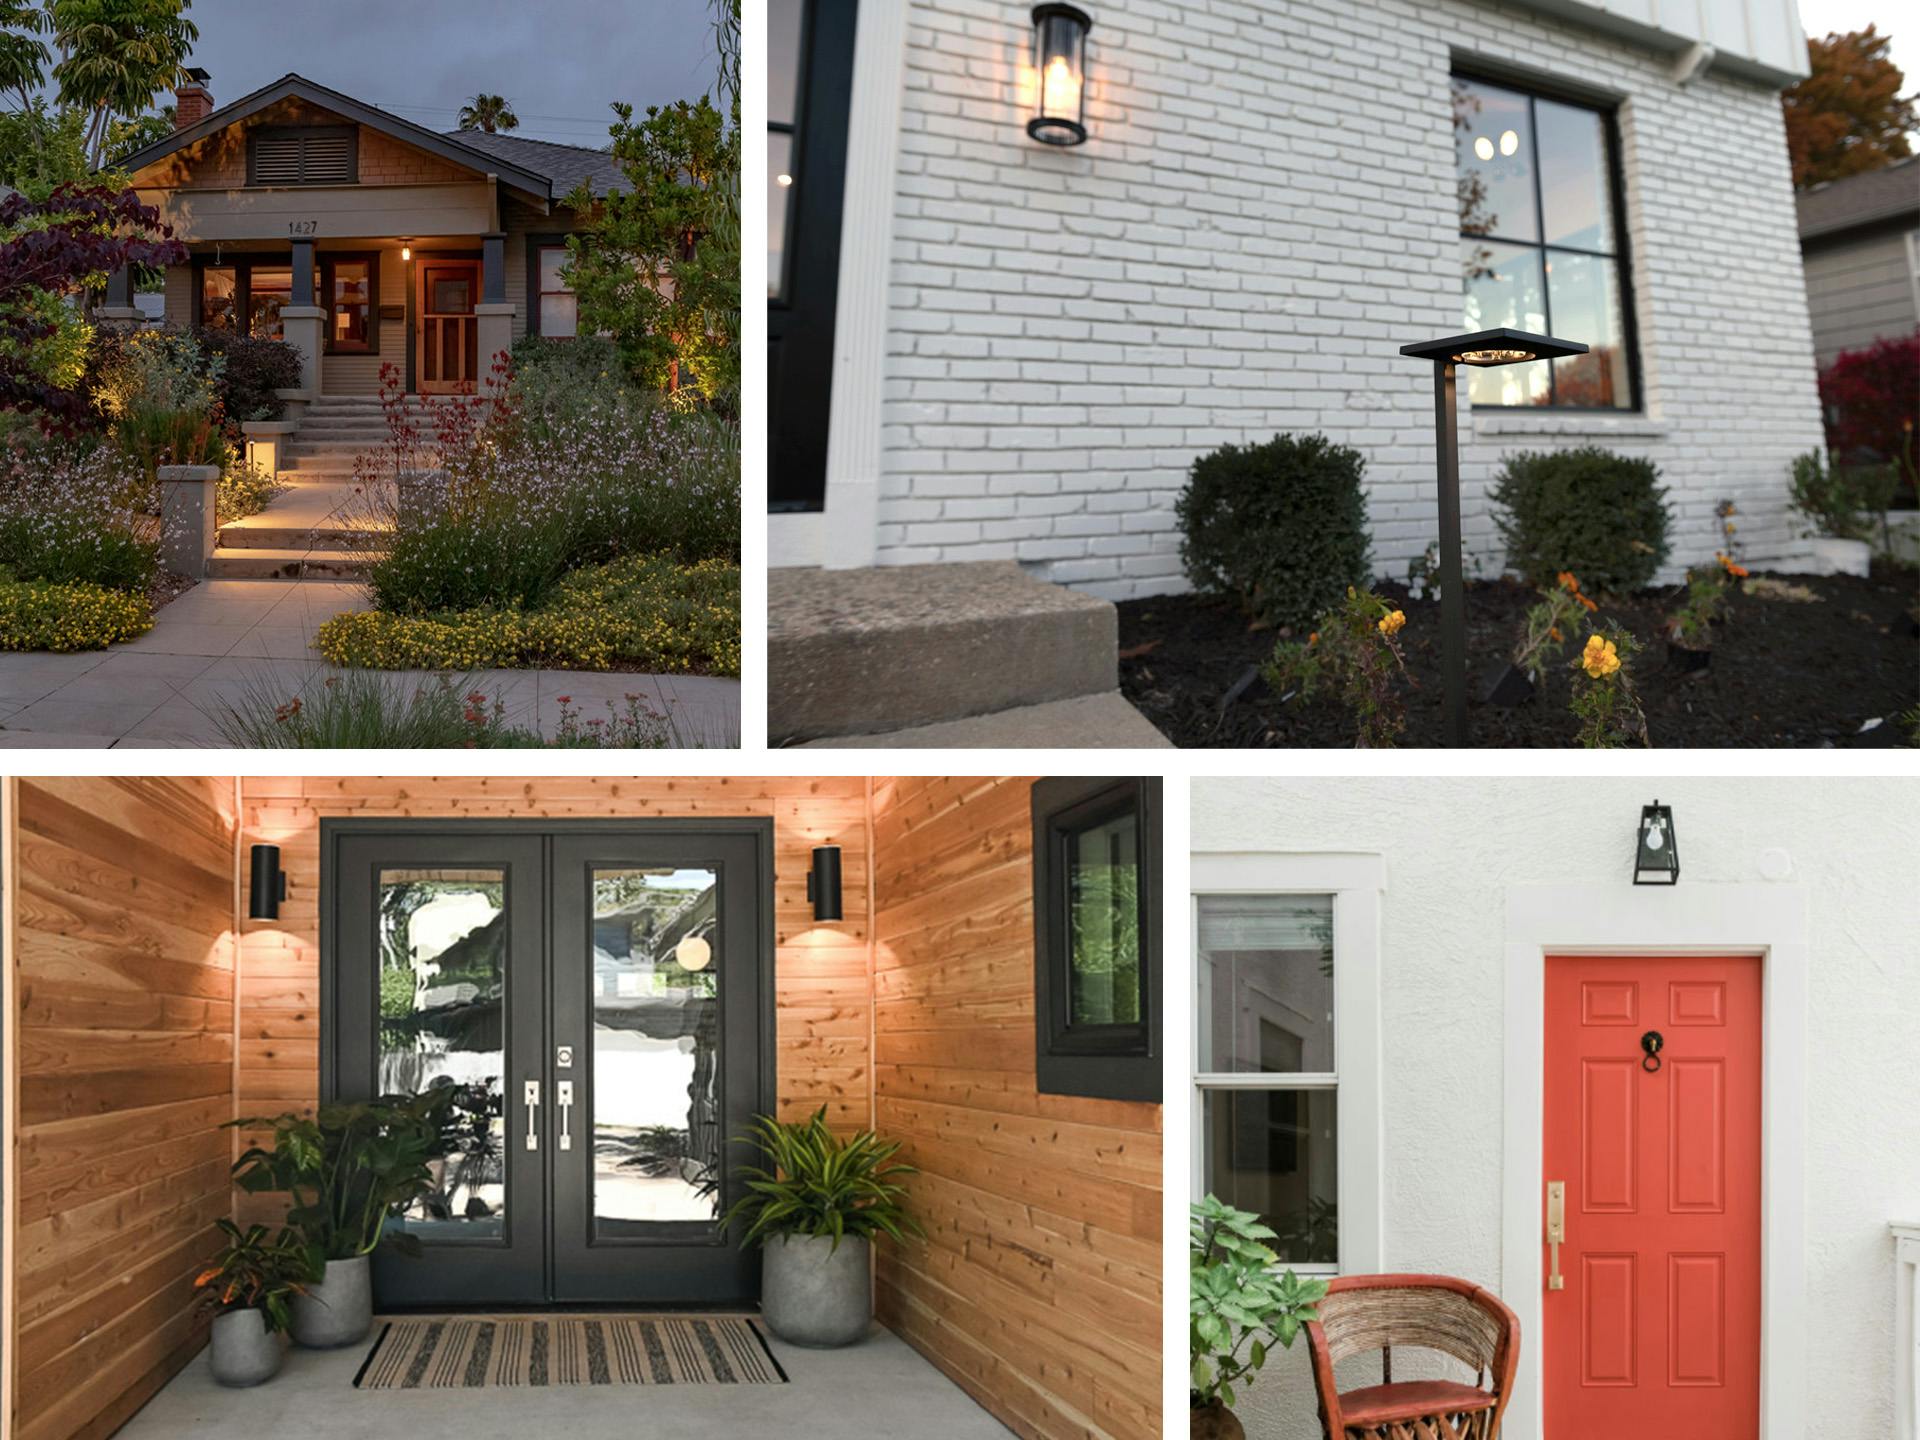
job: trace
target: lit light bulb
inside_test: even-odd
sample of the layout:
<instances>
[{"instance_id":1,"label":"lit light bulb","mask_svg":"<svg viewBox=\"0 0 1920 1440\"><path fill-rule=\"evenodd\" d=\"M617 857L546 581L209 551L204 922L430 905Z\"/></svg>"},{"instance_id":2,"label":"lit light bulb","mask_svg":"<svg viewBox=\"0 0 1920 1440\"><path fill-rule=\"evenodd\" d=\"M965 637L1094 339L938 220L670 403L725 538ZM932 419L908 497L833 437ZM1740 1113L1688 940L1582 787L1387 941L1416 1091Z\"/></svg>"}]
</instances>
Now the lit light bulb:
<instances>
[{"instance_id":1,"label":"lit light bulb","mask_svg":"<svg viewBox=\"0 0 1920 1440\"><path fill-rule=\"evenodd\" d=\"M793 183L793 178L791 174L781 173L776 176L776 183L782 187L790 187Z\"/></svg>"},{"instance_id":2,"label":"lit light bulb","mask_svg":"<svg viewBox=\"0 0 1920 1440\"><path fill-rule=\"evenodd\" d=\"M1664 847L1664 837L1663 828L1659 821L1655 820L1650 824L1646 842L1648 850L1657 851Z\"/></svg>"},{"instance_id":3,"label":"lit light bulb","mask_svg":"<svg viewBox=\"0 0 1920 1440\"><path fill-rule=\"evenodd\" d=\"M710 943L699 935L687 935L678 944L675 952L676 960L684 971L697 972L705 969L710 962L712 953Z\"/></svg>"},{"instance_id":4,"label":"lit light bulb","mask_svg":"<svg viewBox=\"0 0 1920 1440\"><path fill-rule=\"evenodd\" d=\"M1495 151L1492 141L1484 136L1475 138L1474 151L1477 157L1483 161L1489 161L1494 157Z\"/></svg>"},{"instance_id":5,"label":"lit light bulb","mask_svg":"<svg viewBox=\"0 0 1920 1440\"><path fill-rule=\"evenodd\" d=\"M410 246L403 246L401 254L403 262L409 262L411 259L411 251Z\"/></svg>"},{"instance_id":6,"label":"lit light bulb","mask_svg":"<svg viewBox=\"0 0 1920 1440\"><path fill-rule=\"evenodd\" d=\"M1081 81L1074 74L1063 56L1055 56L1048 64L1043 75L1041 113L1047 116L1077 117L1080 109Z\"/></svg>"},{"instance_id":7,"label":"lit light bulb","mask_svg":"<svg viewBox=\"0 0 1920 1440\"><path fill-rule=\"evenodd\" d=\"M1509 128L1500 136L1499 147L1501 155L1510 157L1517 151L1518 145L1517 133Z\"/></svg>"}]
</instances>

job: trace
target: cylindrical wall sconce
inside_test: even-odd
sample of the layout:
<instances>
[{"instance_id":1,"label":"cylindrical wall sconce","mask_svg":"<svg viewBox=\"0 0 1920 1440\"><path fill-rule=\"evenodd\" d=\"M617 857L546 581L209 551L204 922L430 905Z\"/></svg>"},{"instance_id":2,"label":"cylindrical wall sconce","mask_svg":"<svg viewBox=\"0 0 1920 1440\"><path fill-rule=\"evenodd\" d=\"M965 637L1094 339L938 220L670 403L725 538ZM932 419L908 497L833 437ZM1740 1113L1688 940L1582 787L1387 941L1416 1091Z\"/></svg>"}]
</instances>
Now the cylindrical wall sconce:
<instances>
[{"instance_id":1,"label":"cylindrical wall sconce","mask_svg":"<svg viewBox=\"0 0 1920 1440\"><path fill-rule=\"evenodd\" d=\"M807 896L813 907L814 918L818 921L840 921L843 917L842 903L841 846L821 846L813 848L812 859L813 867L808 876Z\"/></svg>"},{"instance_id":2,"label":"cylindrical wall sconce","mask_svg":"<svg viewBox=\"0 0 1920 1440\"><path fill-rule=\"evenodd\" d=\"M287 877L280 867L280 847L272 844L257 844L251 847L251 863L249 919L279 919L279 905L287 896Z\"/></svg>"},{"instance_id":3,"label":"cylindrical wall sconce","mask_svg":"<svg viewBox=\"0 0 1920 1440\"><path fill-rule=\"evenodd\" d=\"M1033 62L1039 83L1035 115L1028 121L1028 135L1041 143L1058 146L1077 146L1087 139L1084 116L1086 41L1091 24L1089 15L1071 4L1042 2L1033 8L1034 41Z\"/></svg>"}]
</instances>

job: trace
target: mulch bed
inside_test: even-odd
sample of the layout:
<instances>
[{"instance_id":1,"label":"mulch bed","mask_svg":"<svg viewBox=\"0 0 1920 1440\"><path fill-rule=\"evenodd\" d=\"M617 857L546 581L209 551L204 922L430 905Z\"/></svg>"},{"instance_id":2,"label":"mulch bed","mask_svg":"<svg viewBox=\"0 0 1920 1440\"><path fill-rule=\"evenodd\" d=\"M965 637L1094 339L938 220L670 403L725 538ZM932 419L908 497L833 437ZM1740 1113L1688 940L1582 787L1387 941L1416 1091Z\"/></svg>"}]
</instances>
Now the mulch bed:
<instances>
[{"instance_id":1,"label":"mulch bed","mask_svg":"<svg viewBox=\"0 0 1920 1440\"><path fill-rule=\"evenodd\" d=\"M1706 670L1686 675L1669 666L1661 626L1677 601L1677 588L1654 589L1607 601L1599 615L1622 623L1641 642L1636 675L1654 747L1882 747L1908 743L1899 717L1920 702L1920 647L1909 611L1920 587L1913 572L1877 567L1873 577L1775 577L1814 591L1815 603L1735 594ZM1238 681L1272 654L1276 632L1250 629L1245 615L1229 602L1187 594L1120 604L1121 691L1181 747L1350 747L1355 731L1345 707L1325 698L1284 700L1256 678L1232 704L1223 703ZM1469 725L1474 745L1484 747L1565 747L1573 744L1576 726L1569 709L1570 677L1563 668L1580 647L1576 639L1532 699L1513 709L1480 703L1480 677L1513 648L1535 594L1512 580L1468 585ZM1404 746L1441 746L1444 727L1437 599L1412 600L1404 586L1386 581L1376 588L1408 612L1401 638L1415 689L1408 691Z\"/></svg>"}]
</instances>

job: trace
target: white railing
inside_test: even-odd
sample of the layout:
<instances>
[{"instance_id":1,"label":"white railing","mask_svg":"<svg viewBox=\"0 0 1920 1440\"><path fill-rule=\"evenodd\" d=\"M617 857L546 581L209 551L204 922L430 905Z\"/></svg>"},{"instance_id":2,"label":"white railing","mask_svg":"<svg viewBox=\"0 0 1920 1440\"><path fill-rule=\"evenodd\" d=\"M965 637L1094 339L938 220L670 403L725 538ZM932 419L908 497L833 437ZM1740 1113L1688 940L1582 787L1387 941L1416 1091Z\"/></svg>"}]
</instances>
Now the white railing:
<instances>
[{"instance_id":1,"label":"white railing","mask_svg":"<svg viewBox=\"0 0 1920 1440\"><path fill-rule=\"evenodd\" d=\"M1893 1223L1891 1229L1895 1243L1895 1355L1894 1359L1896 1436L1900 1440L1920 1440L1920 1223Z\"/></svg>"}]
</instances>

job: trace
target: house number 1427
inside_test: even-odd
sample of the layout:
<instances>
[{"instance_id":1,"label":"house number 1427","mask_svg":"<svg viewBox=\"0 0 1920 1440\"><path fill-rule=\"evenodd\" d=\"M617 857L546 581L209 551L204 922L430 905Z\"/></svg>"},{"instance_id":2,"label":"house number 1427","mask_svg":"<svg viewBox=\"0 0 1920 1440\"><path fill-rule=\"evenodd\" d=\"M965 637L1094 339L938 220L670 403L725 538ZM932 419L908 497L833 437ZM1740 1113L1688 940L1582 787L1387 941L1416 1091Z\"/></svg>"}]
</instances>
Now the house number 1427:
<instances>
[{"instance_id":1,"label":"house number 1427","mask_svg":"<svg viewBox=\"0 0 1920 1440\"><path fill-rule=\"evenodd\" d=\"M309 236L317 234L318 222L315 218L314 219L289 221L289 234L293 236Z\"/></svg>"}]
</instances>

